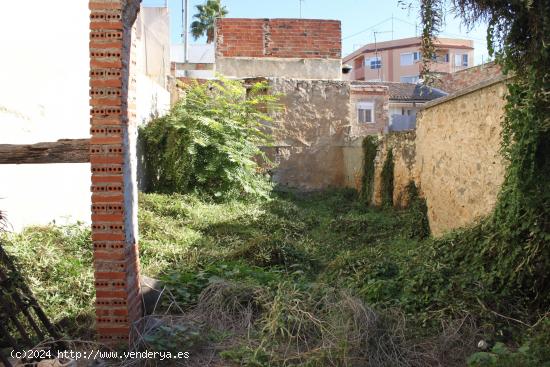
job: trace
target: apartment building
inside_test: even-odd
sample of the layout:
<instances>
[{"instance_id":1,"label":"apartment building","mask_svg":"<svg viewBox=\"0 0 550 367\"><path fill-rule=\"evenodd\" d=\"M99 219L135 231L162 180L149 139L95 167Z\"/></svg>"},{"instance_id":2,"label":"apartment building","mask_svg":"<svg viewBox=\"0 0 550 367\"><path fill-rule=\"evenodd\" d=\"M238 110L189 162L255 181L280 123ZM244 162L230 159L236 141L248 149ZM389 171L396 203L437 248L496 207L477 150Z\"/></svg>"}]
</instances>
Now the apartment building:
<instances>
[{"instance_id":1,"label":"apartment building","mask_svg":"<svg viewBox=\"0 0 550 367\"><path fill-rule=\"evenodd\" d=\"M352 66L352 71L345 76L349 80L358 80L383 82L417 83L422 68L421 41L420 37L414 37L389 41L367 44L344 58L343 63ZM437 48L435 62L432 67L433 71L444 73L452 73L473 66L474 60L474 45L472 40L441 38L436 39Z\"/></svg>"}]
</instances>

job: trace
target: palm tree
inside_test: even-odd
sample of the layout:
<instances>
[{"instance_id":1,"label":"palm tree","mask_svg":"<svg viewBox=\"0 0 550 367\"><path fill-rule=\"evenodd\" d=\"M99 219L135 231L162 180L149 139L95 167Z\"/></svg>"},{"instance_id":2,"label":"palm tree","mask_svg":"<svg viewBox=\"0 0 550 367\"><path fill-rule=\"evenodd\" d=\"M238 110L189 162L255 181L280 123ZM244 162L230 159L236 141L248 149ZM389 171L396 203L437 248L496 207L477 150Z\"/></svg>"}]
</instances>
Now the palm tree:
<instances>
[{"instance_id":1,"label":"palm tree","mask_svg":"<svg viewBox=\"0 0 550 367\"><path fill-rule=\"evenodd\" d=\"M207 43L210 43L214 41L214 23L216 18L225 17L228 13L226 7L221 5L221 0L207 0L205 4L196 6L198 13L193 16L196 20L191 23L191 33L195 40L206 34L207 38Z\"/></svg>"}]
</instances>

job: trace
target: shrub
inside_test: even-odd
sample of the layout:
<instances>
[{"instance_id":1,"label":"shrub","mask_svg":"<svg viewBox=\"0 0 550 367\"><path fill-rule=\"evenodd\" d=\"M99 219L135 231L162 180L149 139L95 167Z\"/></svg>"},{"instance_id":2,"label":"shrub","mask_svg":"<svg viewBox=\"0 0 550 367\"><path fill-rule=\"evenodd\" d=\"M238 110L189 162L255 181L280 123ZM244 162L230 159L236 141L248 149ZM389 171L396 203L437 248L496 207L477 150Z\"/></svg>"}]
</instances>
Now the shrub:
<instances>
[{"instance_id":1,"label":"shrub","mask_svg":"<svg viewBox=\"0 0 550 367\"><path fill-rule=\"evenodd\" d=\"M246 196L264 197L268 195L271 186L261 169L260 162L269 165L268 160L259 147L269 144L269 138L265 131L265 122L271 121L269 116L260 110L273 107L276 97L267 94L267 84L258 82L247 93L241 82L222 80L200 84L194 83L185 88L186 96L174 106L168 115L154 120L139 131L140 142L143 155L141 159L145 178L145 186L148 191L185 193L194 191L216 198L224 198Z\"/></svg>"}]
</instances>

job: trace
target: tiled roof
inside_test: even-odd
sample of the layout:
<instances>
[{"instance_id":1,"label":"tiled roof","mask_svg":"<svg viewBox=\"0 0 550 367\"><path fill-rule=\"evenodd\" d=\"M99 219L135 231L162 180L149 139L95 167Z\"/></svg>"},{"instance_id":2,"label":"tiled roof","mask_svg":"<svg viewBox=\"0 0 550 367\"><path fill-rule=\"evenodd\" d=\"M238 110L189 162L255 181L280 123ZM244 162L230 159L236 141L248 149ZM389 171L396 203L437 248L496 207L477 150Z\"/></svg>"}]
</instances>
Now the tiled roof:
<instances>
[{"instance_id":1,"label":"tiled roof","mask_svg":"<svg viewBox=\"0 0 550 367\"><path fill-rule=\"evenodd\" d=\"M351 83L352 86L371 85L378 85L387 86L389 90L389 99L396 101L430 101L447 95L448 94L436 88L418 84L394 82L375 82L353 81Z\"/></svg>"}]
</instances>

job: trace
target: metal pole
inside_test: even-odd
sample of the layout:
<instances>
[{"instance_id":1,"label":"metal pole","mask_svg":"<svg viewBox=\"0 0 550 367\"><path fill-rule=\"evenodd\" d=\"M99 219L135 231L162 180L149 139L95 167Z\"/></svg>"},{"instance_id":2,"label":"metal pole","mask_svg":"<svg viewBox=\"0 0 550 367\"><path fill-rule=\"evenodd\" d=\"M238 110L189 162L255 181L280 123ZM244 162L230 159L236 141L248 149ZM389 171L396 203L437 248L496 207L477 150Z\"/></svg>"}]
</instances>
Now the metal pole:
<instances>
[{"instance_id":1,"label":"metal pole","mask_svg":"<svg viewBox=\"0 0 550 367\"><path fill-rule=\"evenodd\" d=\"M189 0L184 0L183 17L183 23L184 29L183 33L184 37L184 62L187 63L188 61L188 56L189 34L188 14L189 4Z\"/></svg>"}]
</instances>

